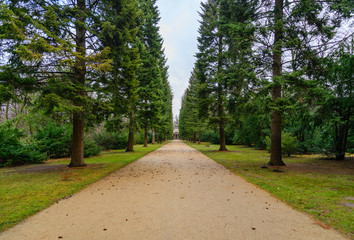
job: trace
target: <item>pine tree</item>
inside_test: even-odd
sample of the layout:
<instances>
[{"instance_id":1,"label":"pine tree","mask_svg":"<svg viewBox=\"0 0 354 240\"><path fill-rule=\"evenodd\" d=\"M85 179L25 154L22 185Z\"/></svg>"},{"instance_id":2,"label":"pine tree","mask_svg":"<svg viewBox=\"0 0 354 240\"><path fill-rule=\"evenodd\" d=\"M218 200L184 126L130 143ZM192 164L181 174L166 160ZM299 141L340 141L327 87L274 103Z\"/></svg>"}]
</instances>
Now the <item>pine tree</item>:
<instances>
[{"instance_id":1,"label":"pine tree","mask_svg":"<svg viewBox=\"0 0 354 240\"><path fill-rule=\"evenodd\" d=\"M202 3L202 11L201 15L202 19L199 31L200 36L198 39L198 48L199 52L197 54L197 68L200 85L200 98L207 97L207 98L200 102L201 106L205 107L204 111L208 112L208 117L210 124L218 126L220 134L220 151L227 151L226 147L225 126L228 118L226 110L227 102L227 86L225 80L225 59L223 55L225 49L224 36L220 28L220 1L216 0L210 0L205 3Z\"/></svg>"},{"instance_id":2,"label":"pine tree","mask_svg":"<svg viewBox=\"0 0 354 240\"><path fill-rule=\"evenodd\" d=\"M326 52L329 43L334 36L342 20L348 16L348 9L345 3L340 4L333 2L319 2L314 0L292 1L275 0L272 2L262 2L258 12L259 33L258 37L259 43L258 49L259 57L263 59L263 77L270 80L265 88L271 89L272 102L271 106L272 112L271 156L268 165L275 165L279 166L284 165L282 158L281 142L282 122L282 115L286 109L291 108L288 99L284 98L286 89L292 87L303 85L307 85L306 82L311 81L318 68L318 57Z\"/></svg>"},{"instance_id":3,"label":"pine tree","mask_svg":"<svg viewBox=\"0 0 354 240\"><path fill-rule=\"evenodd\" d=\"M141 124L144 130L144 146L146 146L147 138L147 131L150 126L153 130L153 135L157 131L160 141L166 139L168 135L172 135L173 128L172 119L172 96L171 89L168 82L168 76L164 51L162 47L163 41L159 33L158 23L160 19L155 0L140 0L140 7L144 13L144 16L141 21L141 27L139 33L139 37L144 46L140 48L141 50L142 63L139 78L141 83L140 88L140 114Z\"/></svg>"},{"instance_id":4,"label":"pine tree","mask_svg":"<svg viewBox=\"0 0 354 240\"><path fill-rule=\"evenodd\" d=\"M92 30L91 25L93 16L99 14L93 10L97 7L97 2L89 3L84 0L78 0L69 5L64 2L50 1L10 1L0 9L7 9L0 12L2 18L6 19L1 31L8 31L11 25L16 34L8 34L2 35L7 47L11 52L8 63L4 67L15 66L12 70L15 79L30 79L28 86L42 91L39 101L39 107L45 107L49 112L62 111L72 113L73 129L72 157L70 167L85 166L83 152L84 148L85 106L89 98L87 91L89 84L87 71L88 67L95 73L107 71L110 66L109 61L106 57L107 49L96 51L94 44L87 48L87 42L93 39L87 36L87 32Z\"/></svg>"},{"instance_id":5,"label":"pine tree","mask_svg":"<svg viewBox=\"0 0 354 240\"><path fill-rule=\"evenodd\" d=\"M160 128L161 136L162 134L164 140L166 140L172 137L173 135L173 122L172 105L173 95L170 84L168 80L168 68L166 65L166 59L164 55L164 53L161 58L160 65L162 81L162 96L161 94L162 107L160 124Z\"/></svg>"},{"instance_id":6,"label":"pine tree","mask_svg":"<svg viewBox=\"0 0 354 240\"><path fill-rule=\"evenodd\" d=\"M199 116L199 110L198 106L199 102L198 95L198 80L196 76L196 69L194 69L189 80L189 84L183 96L182 101L181 109L180 118L181 123L179 127L180 131L180 137L191 140L195 143L198 137L198 143L200 143L200 137L202 126L202 122Z\"/></svg>"},{"instance_id":7,"label":"pine tree","mask_svg":"<svg viewBox=\"0 0 354 240\"><path fill-rule=\"evenodd\" d=\"M158 61L152 55L147 52L146 47L142 44L140 44L140 54L142 62L139 68L138 74L139 84L139 105L138 118L142 127L144 131L144 147L147 147L147 136L149 128L152 126L154 120L158 118L161 113L161 81L160 70L158 65Z\"/></svg>"},{"instance_id":8,"label":"pine tree","mask_svg":"<svg viewBox=\"0 0 354 240\"><path fill-rule=\"evenodd\" d=\"M102 10L105 15L104 22L98 25L103 26L101 30L100 39L103 47L109 47L111 50L110 57L113 61L113 70L110 75L106 76L105 83L105 91L108 98L113 102L113 110L109 120L111 121L111 126L117 126L116 122L122 116L129 120L128 127L129 131L128 138L128 146L126 151L134 151L134 133L137 126L136 114L138 105L139 97L138 93L139 81L137 76L137 72L139 68L140 61L139 50L139 42L137 36L139 28L138 23L138 19L141 15L141 11L137 11L138 5L136 1L130 0L113 1L112 0L103 1Z\"/></svg>"}]
</instances>

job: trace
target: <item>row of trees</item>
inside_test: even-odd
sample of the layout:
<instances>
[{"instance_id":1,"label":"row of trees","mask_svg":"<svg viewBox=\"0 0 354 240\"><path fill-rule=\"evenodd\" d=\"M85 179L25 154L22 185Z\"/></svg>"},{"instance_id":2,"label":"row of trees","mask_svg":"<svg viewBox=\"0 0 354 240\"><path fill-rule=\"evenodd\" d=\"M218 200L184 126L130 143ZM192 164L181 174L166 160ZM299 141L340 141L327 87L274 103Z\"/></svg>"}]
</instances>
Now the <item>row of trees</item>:
<instances>
[{"instance_id":1,"label":"row of trees","mask_svg":"<svg viewBox=\"0 0 354 240\"><path fill-rule=\"evenodd\" d=\"M127 151L133 151L134 133L139 129L143 129L145 134L144 146L147 146L148 131L152 129L154 143L156 134L162 140L172 135L172 93L168 80L168 69L162 45L163 41L159 33L159 14L155 0L104 0L100 1L88 0L63 1L53 0L34 1L30 0L22 1L4 0L0 5L0 37L1 45L0 80L0 102L3 119L10 120L17 128L23 125L23 117L26 113L43 111L59 124L72 123L72 150L70 167L84 166L84 131L103 123L108 131L119 132L125 123L128 127L129 135ZM9 113L19 104L21 109L12 118Z\"/></svg>"},{"instance_id":2,"label":"row of trees","mask_svg":"<svg viewBox=\"0 0 354 240\"><path fill-rule=\"evenodd\" d=\"M197 61L189 81L189 86L182 99L179 123L181 137L195 140L197 135L209 128L218 129L219 133L220 150L226 150L226 142L254 145L264 149L267 136L270 136L271 154L269 165L284 165L282 158L282 135L286 134L295 137L299 141L298 151L332 153L339 160L345 158L345 151L354 151L353 91L354 69L353 4L349 1L327 1L305 0L295 1L273 0L259 1L237 0L209 0L202 4L201 23L199 30Z\"/></svg>"}]
</instances>

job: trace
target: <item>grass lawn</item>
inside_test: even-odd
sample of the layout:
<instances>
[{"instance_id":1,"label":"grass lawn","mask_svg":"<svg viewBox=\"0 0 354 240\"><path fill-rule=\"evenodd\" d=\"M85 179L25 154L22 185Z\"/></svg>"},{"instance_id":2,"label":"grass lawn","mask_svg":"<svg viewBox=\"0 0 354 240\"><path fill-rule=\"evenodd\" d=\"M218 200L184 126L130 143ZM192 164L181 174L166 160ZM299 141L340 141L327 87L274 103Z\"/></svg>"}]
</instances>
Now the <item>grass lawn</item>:
<instances>
[{"instance_id":1,"label":"grass lawn","mask_svg":"<svg viewBox=\"0 0 354 240\"><path fill-rule=\"evenodd\" d=\"M157 144L144 148L140 145L134 147L135 151L127 153L123 150L104 152L99 156L85 159L85 163L89 165L85 168L68 168L69 159L50 160L43 164L30 165L10 168L0 168L0 232L15 225L26 218L46 208L54 203L58 200L68 197L73 194L78 192L93 183L115 171L140 158L150 152L157 149L163 145Z\"/></svg>"},{"instance_id":2,"label":"grass lawn","mask_svg":"<svg viewBox=\"0 0 354 240\"><path fill-rule=\"evenodd\" d=\"M295 156L282 159L287 166L274 168L262 169L261 166L266 164L269 160L270 154L265 151L258 150L242 146L227 146L228 152L218 152L219 145L211 145L204 143L200 145L187 143L192 147L241 176L264 189L276 197L286 202L290 205L297 209L312 215L315 219L319 220L318 224L325 228L331 226L354 238L354 160L338 161L321 160L319 155L309 155ZM274 172L274 169L280 170L282 172Z\"/></svg>"}]
</instances>

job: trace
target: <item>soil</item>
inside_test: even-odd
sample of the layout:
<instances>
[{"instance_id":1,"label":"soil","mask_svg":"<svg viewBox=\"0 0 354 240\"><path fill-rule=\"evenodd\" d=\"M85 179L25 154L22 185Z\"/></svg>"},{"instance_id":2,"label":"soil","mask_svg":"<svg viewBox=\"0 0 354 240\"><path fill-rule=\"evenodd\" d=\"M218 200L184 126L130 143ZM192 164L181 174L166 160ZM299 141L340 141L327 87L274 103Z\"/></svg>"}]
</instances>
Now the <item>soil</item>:
<instances>
[{"instance_id":1,"label":"soil","mask_svg":"<svg viewBox=\"0 0 354 240\"><path fill-rule=\"evenodd\" d=\"M151 239L155 240L182 239L213 239L217 240L232 239L255 239L281 239L318 240L329 239L338 240L346 238L339 233L320 224L305 214L300 213L283 203L272 197L266 192L249 183L190 147L181 142L176 140L151 153L139 160L112 174L70 198L61 201L13 228L0 235L0 240L23 239L31 239L35 240L44 239L95 239L130 240Z\"/></svg>"}]
</instances>

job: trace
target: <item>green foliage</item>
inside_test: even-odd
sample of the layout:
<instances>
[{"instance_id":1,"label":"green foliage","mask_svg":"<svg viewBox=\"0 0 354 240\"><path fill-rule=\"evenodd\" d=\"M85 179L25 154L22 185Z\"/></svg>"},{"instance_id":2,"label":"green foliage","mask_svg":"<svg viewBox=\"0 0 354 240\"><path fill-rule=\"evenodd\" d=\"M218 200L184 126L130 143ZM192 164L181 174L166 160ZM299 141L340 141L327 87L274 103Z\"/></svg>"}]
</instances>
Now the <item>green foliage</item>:
<instances>
[{"instance_id":1,"label":"green foliage","mask_svg":"<svg viewBox=\"0 0 354 240\"><path fill-rule=\"evenodd\" d=\"M96 143L105 150L121 149L125 149L127 146L128 133L109 132L105 131L101 131L93 134L93 138Z\"/></svg>"},{"instance_id":2,"label":"green foliage","mask_svg":"<svg viewBox=\"0 0 354 240\"><path fill-rule=\"evenodd\" d=\"M220 136L218 132L214 130L215 131L211 130L205 130L207 131L203 131L201 135L201 141L204 142L209 142L213 144L219 144L220 142Z\"/></svg>"},{"instance_id":3,"label":"green foliage","mask_svg":"<svg viewBox=\"0 0 354 240\"><path fill-rule=\"evenodd\" d=\"M218 129L203 129L205 130L201 131L201 141L204 142L208 142L214 144L219 144L220 142L220 135ZM225 131L225 138L226 144L230 145L231 143L232 145L233 141L234 134L231 129L227 128Z\"/></svg>"},{"instance_id":4,"label":"green foliage","mask_svg":"<svg viewBox=\"0 0 354 240\"><path fill-rule=\"evenodd\" d=\"M297 142L297 138L293 136L289 133L283 133L282 136L282 150L283 154L287 154L289 156L293 153L295 153L297 149L298 144Z\"/></svg>"},{"instance_id":5,"label":"green foliage","mask_svg":"<svg viewBox=\"0 0 354 240\"><path fill-rule=\"evenodd\" d=\"M41 127L37 127L36 133L34 136L36 149L40 152L44 153L50 158L59 158L66 157L70 156L71 152L72 136L71 138L72 132L72 126L69 124L59 124L51 120L47 125Z\"/></svg>"},{"instance_id":6,"label":"green foliage","mask_svg":"<svg viewBox=\"0 0 354 240\"><path fill-rule=\"evenodd\" d=\"M0 124L0 167L11 166L33 163L38 163L42 162L46 160L46 155L36 150L33 145L24 143L22 140L25 135L23 132L18 129L13 127L10 123L4 123Z\"/></svg>"},{"instance_id":7,"label":"green foliage","mask_svg":"<svg viewBox=\"0 0 354 240\"><path fill-rule=\"evenodd\" d=\"M227 106L227 97L228 93L225 70L227 67L227 61L224 56L226 47L225 36L220 25L221 18L219 9L220 7L220 1L212 0L201 4L202 8L200 15L202 19L199 30L200 36L198 39L198 49L196 67L193 74L198 80L198 85L199 115L205 118L211 127L218 127L220 131L220 149L225 151L225 140L224 131L228 119L228 115L226 110Z\"/></svg>"},{"instance_id":8,"label":"green foliage","mask_svg":"<svg viewBox=\"0 0 354 240\"><path fill-rule=\"evenodd\" d=\"M84 157L87 158L92 156L96 156L100 154L102 150L102 147L97 144L93 139L87 138L84 141Z\"/></svg>"},{"instance_id":9,"label":"green foliage","mask_svg":"<svg viewBox=\"0 0 354 240\"><path fill-rule=\"evenodd\" d=\"M196 119L203 124L208 124L213 129L218 126L226 130L226 134L233 132L232 140L233 144L245 144L264 149L267 135L274 134L272 161L273 165L282 165L281 154L290 154L295 151L306 153L323 153L337 159L345 159L345 153L353 151L354 146L353 131L353 78L354 66L353 51L354 41L352 29L348 30L347 25L353 25L353 7L347 2L278 1L272 3L240 0L212 0L201 3L201 18L195 67L190 79L196 78L197 86L197 100L191 83L183 96L180 114L180 136L193 141L198 130ZM216 143L218 139L213 131L201 135L205 140ZM281 135L281 131L285 132L282 145L285 149L281 152L281 142L276 137ZM335 40L339 44L333 45L328 43ZM346 35L340 32L348 32Z\"/></svg>"},{"instance_id":10,"label":"green foliage","mask_svg":"<svg viewBox=\"0 0 354 240\"><path fill-rule=\"evenodd\" d=\"M297 150L298 145L298 141L296 137L292 136L291 133L283 133L282 136L282 140L281 144L282 148L282 154L288 156L289 158L291 154L296 152ZM271 140L269 136L266 136L265 140L268 152L271 152Z\"/></svg>"},{"instance_id":11,"label":"green foliage","mask_svg":"<svg viewBox=\"0 0 354 240\"><path fill-rule=\"evenodd\" d=\"M201 114L199 110L199 105L201 101L198 97L198 92L199 82L197 78L196 68L192 71L192 75L189 80L189 84L186 90L182 99L182 104L179 117L179 133L181 138L196 141L197 136L196 136L199 132L203 132L204 125L201 119Z\"/></svg>"},{"instance_id":12,"label":"green foliage","mask_svg":"<svg viewBox=\"0 0 354 240\"><path fill-rule=\"evenodd\" d=\"M33 135L34 140L33 145L37 151L46 154L47 157L52 158L59 158L70 157L72 149L71 150L72 138L72 124L59 124L53 121L48 121L50 122L38 127L34 136ZM99 155L103 148L94 140L88 137L85 137L84 142L84 156L89 157Z\"/></svg>"}]
</instances>

